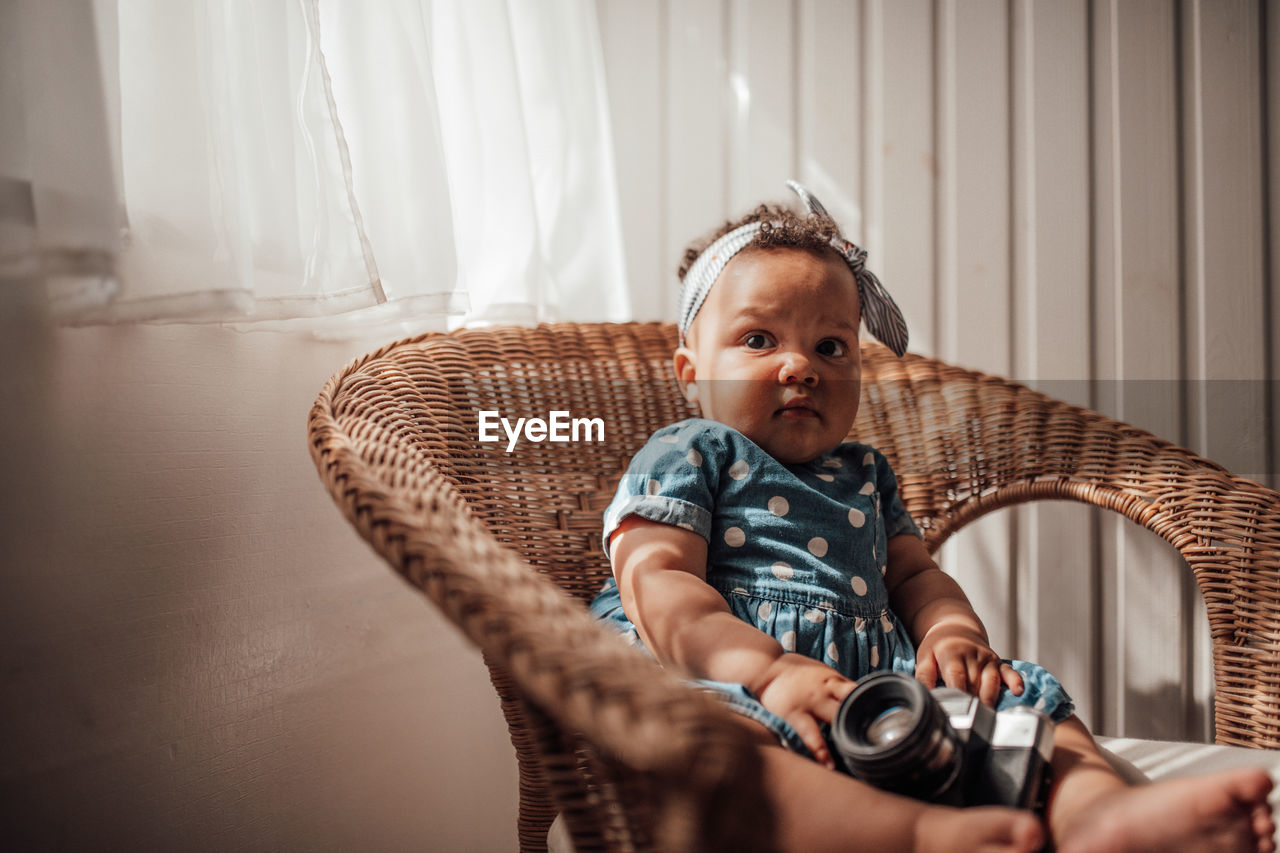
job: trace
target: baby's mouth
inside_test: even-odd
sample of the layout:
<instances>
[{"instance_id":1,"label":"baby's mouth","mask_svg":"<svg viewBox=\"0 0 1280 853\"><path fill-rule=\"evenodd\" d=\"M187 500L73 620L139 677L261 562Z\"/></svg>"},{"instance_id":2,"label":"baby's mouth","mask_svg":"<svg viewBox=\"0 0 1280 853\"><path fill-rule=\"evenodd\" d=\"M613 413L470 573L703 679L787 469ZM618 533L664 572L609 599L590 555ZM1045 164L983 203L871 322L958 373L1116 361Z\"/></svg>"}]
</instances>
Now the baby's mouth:
<instances>
[{"instance_id":1,"label":"baby's mouth","mask_svg":"<svg viewBox=\"0 0 1280 853\"><path fill-rule=\"evenodd\" d=\"M807 398L794 398L784 404L777 412L781 417L792 419L817 419L819 416L813 405L812 401Z\"/></svg>"}]
</instances>

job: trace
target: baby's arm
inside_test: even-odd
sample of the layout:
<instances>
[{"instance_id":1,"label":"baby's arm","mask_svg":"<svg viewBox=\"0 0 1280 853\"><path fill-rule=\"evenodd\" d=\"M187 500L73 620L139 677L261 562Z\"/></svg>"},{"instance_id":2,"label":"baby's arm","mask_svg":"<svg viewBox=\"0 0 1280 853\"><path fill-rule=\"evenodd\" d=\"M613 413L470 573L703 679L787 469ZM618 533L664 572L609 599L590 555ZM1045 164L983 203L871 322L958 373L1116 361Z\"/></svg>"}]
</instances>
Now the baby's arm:
<instances>
[{"instance_id":1,"label":"baby's arm","mask_svg":"<svg viewBox=\"0 0 1280 853\"><path fill-rule=\"evenodd\" d=\"M1018 695L1024 690L1020 676L991 649L987 632L958 583L938 568L919 538L910 534L902 534L889 539L885 580L891 604L917 646L916 676L927 686L934 687L940 676L945 684L977 695L987 704L994 705L1002 684Z\"/></svg>"},{"instance_id":2,"label":"baby's arm","mask_svg":"<svg viewBox=\"0 0 1280 853\"><path fill-rule=\"evenodd\" d=\"M624 609L648 649L661 663L677 665L700 678L745 684L769 710L790 722L820 763L835 766L818 727L819 721L831 722L842 699L853 689L854 684L826 665L797 654L786 653L776 640L735 616L722 596L706 582L707 543L698 533L630 516L619 525L610 542L612 562Z\"/></svg>"}]
</instances>

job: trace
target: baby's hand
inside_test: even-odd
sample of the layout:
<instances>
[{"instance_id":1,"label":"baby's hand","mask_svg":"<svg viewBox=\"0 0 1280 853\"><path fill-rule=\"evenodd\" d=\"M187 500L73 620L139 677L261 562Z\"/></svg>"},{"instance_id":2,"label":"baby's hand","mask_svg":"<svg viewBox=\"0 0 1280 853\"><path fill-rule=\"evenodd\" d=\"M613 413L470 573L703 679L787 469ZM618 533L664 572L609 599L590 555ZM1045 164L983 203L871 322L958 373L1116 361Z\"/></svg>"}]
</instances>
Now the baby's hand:
<instances>
[{"instance_id":1,"label":"baby's hand","mask_svg":"<svg viewBox=\"0 0 1280 853\"><path fill-rule=\"evenodd\" d=\"M754 691L766 708L791 724L819 762L830 768L835 768L835 763L819 728L819 722L832 722L841 702L855 688L855 683L828 666L805 656L792 653L785 653L774 661L754 687Z\"/></svg>"},{"instance_id":2,"label":"baby's hand","mask_svg":"<svg viewBox=\"0 0 1280 853\"><path fill-rule=\"evenodd\" d=\"M965 625L942 622L935 625L925 634L917 648L916 677L929 688L937 686L939 679L947 686L956 688L977 696L987 705L995 706L1002 686L1007 686L1014 695L1021 695L1024 689L1021 676L994 652L980 633Z\"/></svg>"}]
</instances>

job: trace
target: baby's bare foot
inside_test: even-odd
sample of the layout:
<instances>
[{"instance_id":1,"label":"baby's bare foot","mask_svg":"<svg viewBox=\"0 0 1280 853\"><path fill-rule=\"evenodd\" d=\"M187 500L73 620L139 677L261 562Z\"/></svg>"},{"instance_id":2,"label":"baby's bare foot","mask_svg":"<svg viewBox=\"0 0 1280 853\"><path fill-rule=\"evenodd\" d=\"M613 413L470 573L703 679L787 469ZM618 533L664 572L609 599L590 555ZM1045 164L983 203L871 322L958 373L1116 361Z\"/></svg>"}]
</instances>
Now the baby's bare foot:
<instances>
[{"instance_id":1,"label":"baby's bare foot","mask_svg":"<svg viewBox=\"0 0 1280 853\"><path fill-rule=\"evenodd\" d=\"M929 810L917 824L915 853L1034 853L1043 847L1046 834L1040 822L1030 812L993 807L961 809L938 808Z\"/></svg>"},{"instance_id":2,"label":"baby's bare foot","mask_svg":"<svg viewBox=\"0 0 1280 853\"><path fill-rule=\"evenodd\" d=\"M1178 853L1273 853L1276 849L1273 839L1275 829L1267 799L1272 786L1269 776L1260 769L1224 771L1202 776L1172 780L1131 788L1107 797L1071 827L1057 843L1058 853L1138 853L1145 850Z\"/></svg>"}]
</instances>

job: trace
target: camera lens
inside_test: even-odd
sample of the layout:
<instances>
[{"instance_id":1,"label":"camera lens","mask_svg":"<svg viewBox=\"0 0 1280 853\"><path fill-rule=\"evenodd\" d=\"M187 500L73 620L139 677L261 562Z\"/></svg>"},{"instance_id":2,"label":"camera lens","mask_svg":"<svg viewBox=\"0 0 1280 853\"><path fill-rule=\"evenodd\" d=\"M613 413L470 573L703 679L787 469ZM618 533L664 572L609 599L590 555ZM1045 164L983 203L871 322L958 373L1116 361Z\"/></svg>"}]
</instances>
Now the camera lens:
<instances>
[{"instance_id":1,"label":"camera lens","mask_svg":"<svg viewBox=\"0 0 1280 853\"><path fill-rule=\"evenodd\" d=\"M894 706L882 712L868 725L865 736L867 741L875 746L886 747L902 739L908 735L913 727L914 722L909 708L901 706Z\"/></svg>"},{"instance_id":2,"label":"camera lens","mask_svg":"<svg viewBox=\"0 0 1280 853\"><path fill-rule=\"evenodd\" d=\"M834 721L832 735L837 748L852 774L882 788L933 802L958 804L963 794L960 783L964 754L959 738L940 707L924 686L914 679L898 673L880 672L862 680L842 704Z\"/></svg>"}]
</instances>

